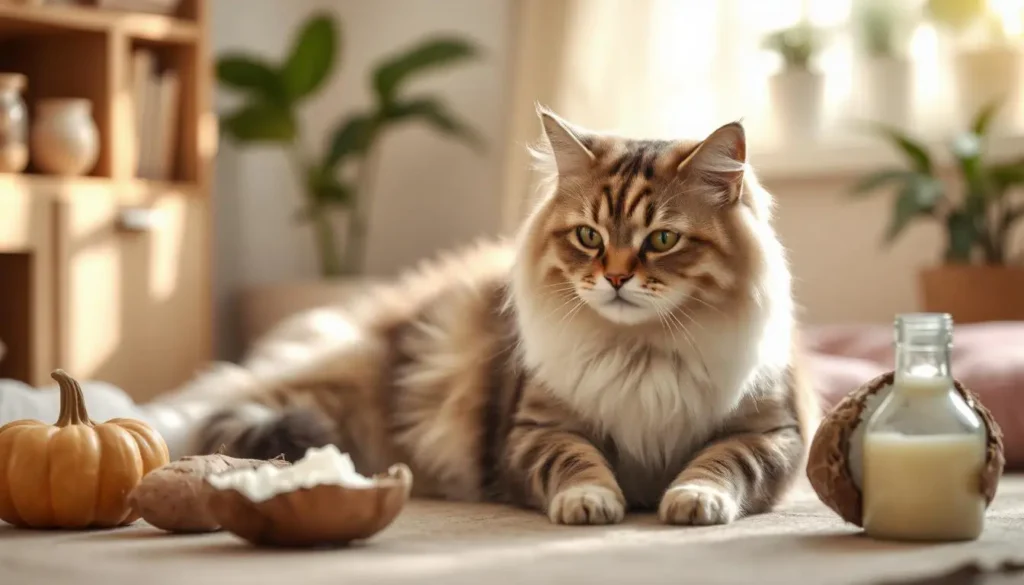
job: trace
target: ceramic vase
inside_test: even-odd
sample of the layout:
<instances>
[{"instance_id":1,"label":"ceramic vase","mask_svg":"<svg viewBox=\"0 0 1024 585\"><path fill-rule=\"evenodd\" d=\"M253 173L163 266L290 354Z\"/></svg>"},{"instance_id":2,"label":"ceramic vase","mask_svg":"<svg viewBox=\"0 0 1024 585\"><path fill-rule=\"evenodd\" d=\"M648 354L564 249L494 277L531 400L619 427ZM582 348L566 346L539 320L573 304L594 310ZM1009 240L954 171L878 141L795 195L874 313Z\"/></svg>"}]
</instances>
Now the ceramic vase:
<instances>
[{"instance_id":1,"label":"ceramic vase","mask_svg":"<svg viewBox=\"0 0 1024 585\"><path fill-rule=\"evenodd\" d=\"M92 170L98 159L100 146L98 129L92 116L92 104L89 100L80 98L43 99L38 103L35 122L31 134L31 151L34 165L45 173L63 176L78 176L87 174Z\"/></svg>"},{"instance_id":2,"label":"ceramic vase","mask_svg":"<svg viewBox=\"0 0 1024 585\"><path fill-rule=\"evenodd\" d=\"M785 68L771 77L769 84L770 94L780 133L786 143L814 142L820 133L823 104L824 78L820 73L806 68Z\"/></svg>"},{"instance_id":3,"label":"ceramic vase","mask_svg":"<svg viewBox=\"0 0 1024 585\"><path fill-rule=\"evenodd\" d=\"M876 57L867 61L864 65L864 91L866 115L868 119L904 128L910 123L912 95L912 66L908 59L897 57Z\"/></svg>"},{"instance_id":4,"label":"ceramic vase","mask_svg":"<svg viewBox=\"0 0 1024 585\"><path fill-rule=\"evenodd\" d=\"M0 74L0 172L11 173L21 172L28 165L28 113L22 94L26 85L26 79L24 75L12 73L8 74Z\"/></svg>"}]
</instances>

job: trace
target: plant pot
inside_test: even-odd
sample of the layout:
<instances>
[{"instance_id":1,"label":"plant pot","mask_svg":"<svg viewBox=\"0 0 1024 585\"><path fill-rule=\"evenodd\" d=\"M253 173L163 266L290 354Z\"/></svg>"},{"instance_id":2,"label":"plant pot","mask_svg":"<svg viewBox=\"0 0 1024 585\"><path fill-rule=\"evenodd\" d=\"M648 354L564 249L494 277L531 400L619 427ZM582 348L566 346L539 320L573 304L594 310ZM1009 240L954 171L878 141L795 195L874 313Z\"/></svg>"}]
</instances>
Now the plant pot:
<instances>
[{"instance_id":1,"label":"plant pot","mask_svg":"<svg viewBox=\"0 0 1024 585\"><path fill-rule=\"evenodd\" d=\"M1006 44L974 48L965 48L958 50L954 57L953 72L960 115L963 123L969 122L979 110L995 100L1002 100L1001 108L996 119L1001 124L1012 124L1017 120L1021 77L1021 50L1015 45Z\"/></svg>"},{"instance_id":2,"label":"plant pot","mask_svg":"<svg viewBox=\"0 0 1024 585\"><path fill-rule=\"evenodd\" d=\"M905 128L909 123L912 93L912 64L908 59L897 57L877 57L866 62L863 69L865 91L864 91L866 115L868 119Z\"/></svg>"},{"instance_id":3,"label":"plant pot","mask_svg":"<svg viewBox=\"0 0 1024 585\"><path fill-rule=\"evenodd\" d=\"M242 341L247 347L285 319L302 311L323 307L343 305L357 295L361 293L373 282L369 279L354 277L311 281L295 282L258 286L247 289L242 293L240 301Z\"/></svg>"},{"instance_id":4,"label":"plant pot","mask_svg":"<svg viewBox=\"0 0 1024 585\"><path fill-rule=\"evenodd\" d=\"M924 312L949 312L957 323L969 323L991 321L1024 320L1024 267L972 265L943 265L923 270L919 276L920 296Z\"/></svg>"},{"instance_id":5,"label":"plant pot","mask_svg":"<svg viewBox=\"0 0 1024 585\"><path fill-rule=\"evenodd\" d=\"M779 126L779 133L787 143L817 139L821 125L824 84L824 76L817 72L807 69L785 68L770 78L769 89L773 106Z\"/></svg>"}]
</instances>

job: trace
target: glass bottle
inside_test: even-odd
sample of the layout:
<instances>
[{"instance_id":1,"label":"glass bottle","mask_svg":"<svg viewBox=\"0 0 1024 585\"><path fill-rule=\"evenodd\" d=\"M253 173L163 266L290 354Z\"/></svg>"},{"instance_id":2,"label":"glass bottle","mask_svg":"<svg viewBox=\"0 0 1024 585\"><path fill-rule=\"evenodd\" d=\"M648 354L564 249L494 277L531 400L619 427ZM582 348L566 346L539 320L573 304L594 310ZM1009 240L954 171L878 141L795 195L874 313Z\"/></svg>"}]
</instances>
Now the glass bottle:
<instances>
[{"instance_id":1,"label":"glass bottle","mask_svg":"<svg viewBox=\"0 0 1024 585\"><path fill-rule=\"evenodd\" d=\"M28 164L28 115L26 105L22 96L26 83L26 76L16 73L0 73L0 172L15 173L21 172Z\"/></svg>"},{"instance_id":2,"label":"glass bottle","mask_svg":"<svg viewBox=\"0 0 1024 585\"><path fill-rule=\"evenodd\" d=\"M987 430L982 420L955 389L950 371L950 356L953 328L952 318L949 314L917 313L899 315L895 322L895 373L891 390L870 418L864 433L863 466L863 526L869 536L883 539L933 541L973 540L982 533L986 505L979 485L986 455Z\"/></svg>"}]
</instances>

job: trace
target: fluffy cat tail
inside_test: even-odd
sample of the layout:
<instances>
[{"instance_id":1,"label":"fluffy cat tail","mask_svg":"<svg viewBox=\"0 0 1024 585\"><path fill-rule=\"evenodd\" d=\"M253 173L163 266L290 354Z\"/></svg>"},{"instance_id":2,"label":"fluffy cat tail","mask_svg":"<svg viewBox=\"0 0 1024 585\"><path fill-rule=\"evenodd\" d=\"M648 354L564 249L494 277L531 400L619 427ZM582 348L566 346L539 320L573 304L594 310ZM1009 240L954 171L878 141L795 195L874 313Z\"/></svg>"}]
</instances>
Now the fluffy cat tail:
<instances>
[{"instance_id":1,"label":"fluffy cat tail","mask_svg":"<svg viewBox=\"0 0 1024 585\"><path fill-rule=\"evenodd\" d=\"M289 462L301 458L309 447L319 447L337 441L338 432L334 421L321 410L313 406L291 406L275 409L253 401L238 401L238 395L251 393L258 381L245 369L229 364L218 364L210 371L203 373L173 396L145 406L147 416L166 440L172 458L221 452L233 456L268 460L282 454Z\"/></svg>"}]
</instances>

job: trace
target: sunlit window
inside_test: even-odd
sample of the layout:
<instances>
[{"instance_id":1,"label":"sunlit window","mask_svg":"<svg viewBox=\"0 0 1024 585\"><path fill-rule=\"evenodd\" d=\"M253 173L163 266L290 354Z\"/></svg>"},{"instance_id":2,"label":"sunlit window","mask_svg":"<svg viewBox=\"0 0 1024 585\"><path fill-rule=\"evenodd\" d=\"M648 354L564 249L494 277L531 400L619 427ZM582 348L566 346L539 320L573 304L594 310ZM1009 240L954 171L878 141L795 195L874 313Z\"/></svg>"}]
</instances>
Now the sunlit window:
<instances>
[{"instance_id":1,"label":"sunlit window","mask_svg":"<svg viewBox=\"0 0 1024 585\"><path fill-rule=\"evenodd\" d=\"M869 117L865 81L865 59L858 47L852 20L857 0L591 0L582 3L570 42L572 83L564 89L577 117L598 125L652 135L677 136L703 133L725 120L743 118L754 143L769 148L780 143L777 111L769 94L769 78L781 67L779 56L763 48L763 39L768 33L806 21L826 34L824 46L813 58L813 67L824 74L818 142L843 144L866 139L854 129L853 122ZM902 122L920 135L946 136L957 123L957 97L950 74L951 43L928 22L917 21L908 40L909 69L908 114ZM1011 35L1021 33L1023 0L990 0ZM895 0L916 11L925 0Z\"/></svg>"}]
</instances>

